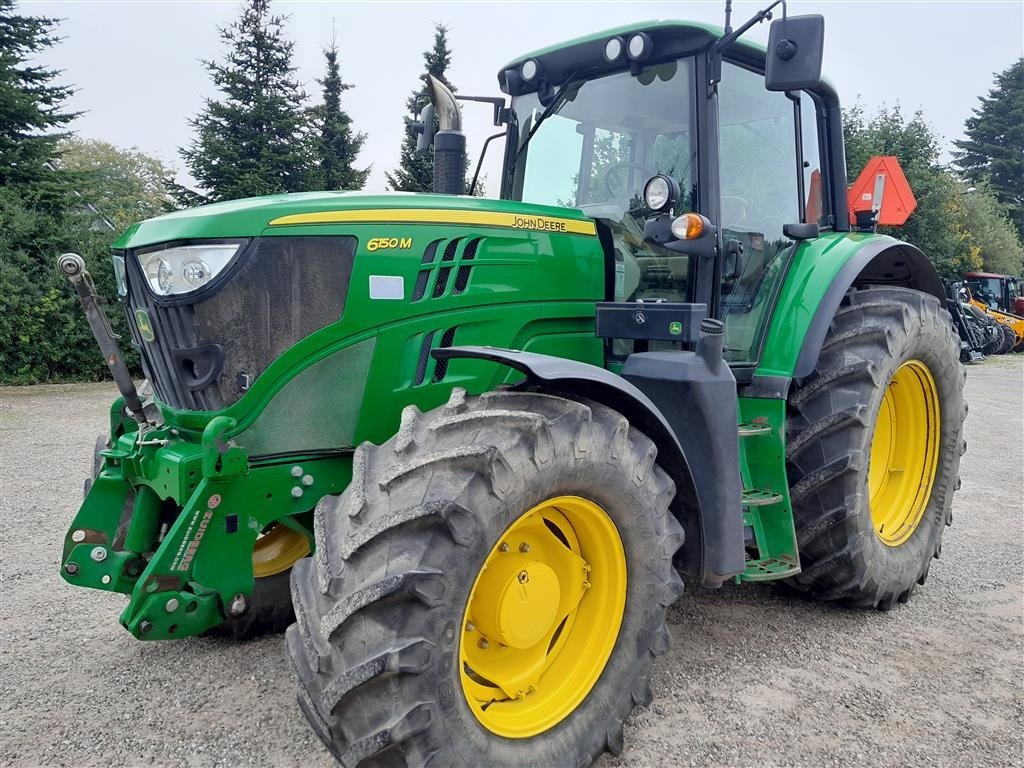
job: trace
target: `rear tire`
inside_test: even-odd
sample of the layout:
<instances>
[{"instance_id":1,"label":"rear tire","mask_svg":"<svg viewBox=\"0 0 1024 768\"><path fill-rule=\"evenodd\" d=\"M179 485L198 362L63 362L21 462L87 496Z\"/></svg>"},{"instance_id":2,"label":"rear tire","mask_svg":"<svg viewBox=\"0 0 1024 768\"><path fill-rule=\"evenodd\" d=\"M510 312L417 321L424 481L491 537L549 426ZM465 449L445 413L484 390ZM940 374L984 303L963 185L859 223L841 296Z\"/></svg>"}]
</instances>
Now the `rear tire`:
<instances>
[{"instance_id":1,"label":"rear tire","mask_svg":"<svg viewBox=\"0 0 1024 768\"><path fill-rule=\"evenodd\" d=\"M787 465L802 571L787 583L817 599L839 601L854 606L887 608L910 597L916 585L924 583L932 559L940 556L942 531L952 521L951 502L957 485L960 457L966 446L961 437L966 408L963 398L964 368L958 364L958 340L946 311L933 296L902 288L851 289L833 319L813 375L795 384L789 397L787 427ZM910 507L917 510L915 519L907 517L902 528L878 531L876 521L891 510L879 507L872 516L869 470L878 419L895 374L900 370L931 380L938 419L924 445L937 435L930 495L922 491ZM913 391L903 373L899 377L905 393Z\"/></svg>"},{"instance_id":2,"label":"rear tire","mask_svg":"<svg viewBox=\"0 0 1024 768\"><path fill-rule=\"evenodd\" d=\"M299 563L291 580L298 622L287 631L287 649L299 681L299 704L319 737L342 764L471 766L542 765L588 765L606 750L622 751L623 722L635 706L652 700L648 680L653 657L667 649L666 608L680 596L683 586L671 559L683 540L682 530L669 511L675 486L655 461L656 447L617 413L603 406L534 393L501 391L469 399L457 388L446 406L424 415L411 406L403 412L400 433L381 446L363 444L355 454L352 484L341 497L324 499L316 510L317 551L313 560ZM588 691L571 701L561 717L515 739L501 736L488 717L510 712L529 721L538 702L567 679L545 677L562 663L559 649L571 647L577 626L567 620L537 645L553 661L521 698L503 698L498 687L490 705L471 700L472 684L488 679L469 667L467 644L481 628L468 622L486 562L501 572L493 552L527 552L513 531L530 511L571 495L598 505L618 533L627 574L619 625L608 637L609 654ZM574 622L581 623L590 599L601 595L602 561L580 535L581 555L593 564L592 589L583 593ZM497 644L499 654L516 648L503 643ZM569 667L586 655L569 654ZM480 639L470 647L496 647Z\"/></svg>"}]
</instances>

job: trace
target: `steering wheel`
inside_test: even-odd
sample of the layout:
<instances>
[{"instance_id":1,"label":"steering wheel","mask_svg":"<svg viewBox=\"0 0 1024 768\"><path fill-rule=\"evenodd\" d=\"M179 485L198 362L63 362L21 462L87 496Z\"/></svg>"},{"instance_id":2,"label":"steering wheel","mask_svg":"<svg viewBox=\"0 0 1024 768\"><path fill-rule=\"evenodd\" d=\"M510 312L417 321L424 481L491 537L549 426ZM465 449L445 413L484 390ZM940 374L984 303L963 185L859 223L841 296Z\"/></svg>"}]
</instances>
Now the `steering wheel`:
<instances>
[{"instance_id":1,"label":"steering wheel","mask_svg":"<svg viewBox=\"0 0 1024 768\"><path fill-rule=\"evenodd\" d=\"M625 178L623 179L621 187L617 188L613 181L614 175L624 170L637 169L644 173L644 182L656 173L654 170L640 164L627 161L622 161L613 164L606 169L604 177L604 184L606 189L613 199L621 199L627 196L630 191L627 186Z\"/></svg>"}]
</instances>

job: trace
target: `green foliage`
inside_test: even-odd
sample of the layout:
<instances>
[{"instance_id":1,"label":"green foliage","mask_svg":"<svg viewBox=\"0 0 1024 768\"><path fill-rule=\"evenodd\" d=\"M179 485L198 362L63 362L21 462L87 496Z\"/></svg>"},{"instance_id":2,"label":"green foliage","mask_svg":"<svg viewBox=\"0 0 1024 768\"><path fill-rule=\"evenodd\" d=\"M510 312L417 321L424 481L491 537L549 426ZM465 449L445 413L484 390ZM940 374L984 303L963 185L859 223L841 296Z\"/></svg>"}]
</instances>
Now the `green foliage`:
<instances>
[{"instance_id":1,"label":"green foliage","mask_svg":"<svg viewBox=\"0 0 1024 768\"><path fill-rule=\"evenodd\" d=\"M109 375L73 290L55 268L56 257L63 252L73 251L83 256L95 281L98 292L108 300L107 314L114 330L122 339L122 346L130 364L137 364L137 358L128 345L130 338L123 312L112 304L116 295L109 248L113 233L96 227L96 218L85 212L53 212L26 205L15 190L3 187L0 191L0 383L17 384L72 380L99 380Z\"/></svg>"},{"instance_id":2,"label":"green foliage","mask_svg":"<svg viewBox=\"0 0 1024 768\"><path fill-rule=\"evenodd\" d=\"M66 186L50 165L55 157L57 142L66 134L56 131L78 116L62 109L63 103L73 92L71 88L55 84L58 71L28 62L59 41L50 33L57 22L53 19L18 15L14 10L13 0L0 0L0 187L19 190L27 202L53 210L63 203Z\"/></svg>"},{"instance_id":3,"label":"green foliage","mask_svg":"<svg viewBox=\"0 0 1024 768\"><path fill-rule=\"evenodd\" d=\"M173 170L164 165L161 161L134 148L123 149L104 141L74 137L62 141L59 145L60 157L56 164L58 168L74 173L75 179L73 195L84 208L94 207L96 212L109 221L118 232L134 223L164 213L170 198L164 180L173 174Z\"/></svg>"},{"instance_id":4,"label":"green foliage","mask_svg":"<svg viewBox=\"0 0 1024 768\"><path fill-rule=\"evenodd\" d=\"M366 136L365 132L353 132L351 117L341 108L341 94L354 86L343 82L340 75L337 46L333 44L324 51L326 66L325 78L318 81L323 88L323 103L312 110L313 123L319 127L319 140L317 144L318 166L313 174L313 188L327 190L359 190L363 188L371 167L360 170L353 167Z\"/></svg>"},{"instance_id":5,"label":"green foliage","mask_svg":"<svg viewBox=\"0 0 1024 768\"><path fill-rule=\"evenodd\" d=\"M309 112L304 106L306 95L294 77L292 58L294 44L283 37L284 17L271 15L268 0L247 0L239 20L220 30L220 37L228 49L223 62L205 61L205 65L222 97L210 99L201 113L189 122L198 134L188 148L181 149L181 155L203 191L206 200L215 201L309 189L312 172L316 162L313 139L310 135ZM183 190L175 185L172 190L184 205L195 204L200 199L195 191Z\"/></svg>"},{"instance_id":6,"label":"green foliage","mask_svg":"<svg viewBox=\"0 0 1024 768\"><path fill-rule=\"evenodd\" d=\"M908 121L899 107L884 107L871 119L865 118L861 107L857 105L844 113L844 136L846 148L848 176L852 183L871 156L879 155L896 155L918 202L917 208L903 227L879 228L889 234L918 246L929 257L943 277L952 278L981 266L981 258L967 228L966 211L962 185L939 161L939 139L919 111Z\"/></svg>"},{"instance_id":7,"label":"green foliage","mask_svg":"<svg viewBox=\"0 0 1024 768\"><path fill-rule=\"evenodd\" d=\"M1008 68L996 76L996 84L987 96L979 97L980 105L965 122L966 139L955 142L959 150L954 156L965 176L976 184L987 181L992 191L1010 216L1020 238L1024 239L1024 58L1020 58Z\"/></svg>"},{"instance_id":8,"label":"green foliage","mask_svg":"<svg viewBox=\"0 0 1024 768\"><path fill-rule=\"evenodd\" d=\"M447 80L445 73L451 62L451 54L447 40L447 27L436 23L433 48L424 52L425 72L420 76L421 86L407 98L406 108L410 115L404 118L405 131L401 147L399 166L391 173L385 173L389 188L396 191L417 192L431 192L433 188L433 167L434 151L432 146L422 153L416 153L417 135L414 128L416 115L428 101L427 90L428 75L433 75L455 91L455 87ZM435 116L435 131L438 125Z\"/></svg>"},{"instance_id":9,"label":"green foliage","mask_svg":"<svg viewBox=\"0 0 1024 768\"><path fill-rule=\"evenodd\" d=\"M976 247L985 271L1016 276L1024 274L1024 247L997 194L980 182L975 191L965 196L965 224L972 246Z\"/></svg>"}]
</instances>

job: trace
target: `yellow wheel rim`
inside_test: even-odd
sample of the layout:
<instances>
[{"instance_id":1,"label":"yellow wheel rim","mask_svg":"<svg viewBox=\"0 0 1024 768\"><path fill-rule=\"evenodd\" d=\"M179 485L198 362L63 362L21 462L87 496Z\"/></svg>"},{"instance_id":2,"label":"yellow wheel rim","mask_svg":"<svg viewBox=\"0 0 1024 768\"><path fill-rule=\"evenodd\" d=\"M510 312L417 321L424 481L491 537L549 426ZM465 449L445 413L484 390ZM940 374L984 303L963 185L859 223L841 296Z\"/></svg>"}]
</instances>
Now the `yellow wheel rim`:
<instances>
[{"instance_id":1,"label":"yellow wheel rim","mask_svg":"<svg viewBox=\"0 0 1024 768\"><path fill-rule=\"evenodd\" d=\"M876 421L872 440L869 470L869 489L872 520L878 537L888 546L895 547L905 542L919 525L930 497L936 473L940 435L940 407L935 382L927 366L919 360L913 359L902 364L895 373L884 395Z\"/></svg>"},{"instance_id":2,"label":"yellow wheel rim","mask_svg":"<svg viewBox=\"0 0 1024 768\"><path fill-rule=\"evenodd\" d=\"M576 709L597 682L616 643L624 611L627 581L625 554L619 533L609 515L596 503L577 496L561 496L545 502L524 513L506 531L485 560L470 592L460 644L461 682L469 706L480 723L491 732L509 738L528 738L553 727Z\"/></svg>"},{"instance_id":3,"label":"yellow wheel rim","mask_svg":"<svg viewBox=\"0 0 1024 768\"><path fill-rule=\"evenodd\" d=\"M258 537L253 549L253 570L256 578L262 578L280 573L287 570L310 553L309 542L304 535L276 522L266 531Z\"/></svg>"}]
</instances>

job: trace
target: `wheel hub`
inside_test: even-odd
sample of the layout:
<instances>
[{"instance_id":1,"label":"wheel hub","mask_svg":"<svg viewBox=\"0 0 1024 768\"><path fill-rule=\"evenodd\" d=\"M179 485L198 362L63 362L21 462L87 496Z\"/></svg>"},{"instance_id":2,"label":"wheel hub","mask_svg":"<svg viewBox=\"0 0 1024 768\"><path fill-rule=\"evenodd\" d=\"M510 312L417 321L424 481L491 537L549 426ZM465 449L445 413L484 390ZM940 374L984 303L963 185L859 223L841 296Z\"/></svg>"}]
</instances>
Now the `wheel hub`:
<instances>
[{"instance_id":1,"label":"wheel hub","mask_svg":"<svg viewBox=\"0 0 1024 768\"><path fill-rule=\"evenodd\" d=\"M561 589L558 576L552 568L534 559L523 565L521 555L509 553L507 557L501 558L480 576L481 595L496 596L496 599L481 599L479 608L474 613L481 631L486 638L512 648L525 649L534 645L552 631L560 603Z\"/></svg>"}]
</instances>

